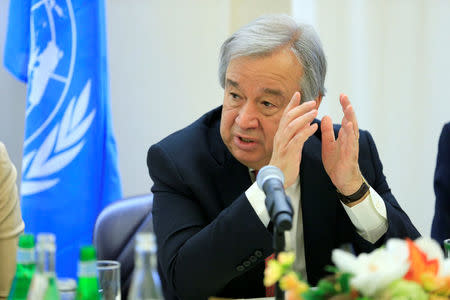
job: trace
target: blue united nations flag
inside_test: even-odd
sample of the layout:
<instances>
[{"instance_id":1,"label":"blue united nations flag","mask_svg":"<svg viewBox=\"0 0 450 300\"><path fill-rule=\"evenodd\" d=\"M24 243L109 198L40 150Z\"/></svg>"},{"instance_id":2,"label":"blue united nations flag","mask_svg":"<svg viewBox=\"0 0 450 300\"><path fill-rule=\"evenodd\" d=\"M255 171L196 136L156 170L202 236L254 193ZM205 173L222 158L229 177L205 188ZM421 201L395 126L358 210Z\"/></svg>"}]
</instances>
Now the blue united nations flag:
<instances>
[{"instance_id":1,"label":"blue united nations flag","mask_svg":"<svg viewBox=\"0 0 450 300\"><path fill-rule=\"evenodd\" d=\"M55 232L57 241L56 266L58 276L76 276L79 245L92 243L92 231L97 216L103 207L121 197L121 187L117 163L117 153L111 125L106 47L105 13L104 0L11 0L7 38L4 61L6 68L15 76L27 84L26 118L21 189L23 219L26 225L25 230L32 233Z\"/></svg>"}]
</instances>

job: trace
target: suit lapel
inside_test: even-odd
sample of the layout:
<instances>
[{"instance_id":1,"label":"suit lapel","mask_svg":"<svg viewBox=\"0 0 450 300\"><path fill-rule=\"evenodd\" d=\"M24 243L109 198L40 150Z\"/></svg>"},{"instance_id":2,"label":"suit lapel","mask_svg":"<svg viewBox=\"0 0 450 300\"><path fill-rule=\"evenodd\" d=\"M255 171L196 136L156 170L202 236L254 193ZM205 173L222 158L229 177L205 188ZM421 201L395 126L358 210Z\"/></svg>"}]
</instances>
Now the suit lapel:
<instances>
[{"instance_id":1,"label":"suit lapel","mask_svg":"<svg viewBox=\"0 0 450 300\"><path fill-rule=\"evenodd\" d=\"M217 164L212 173L213 179L218 190L217 193L223 204L223 208L227 207L252 184L248 169L248 168L235 159L224 144L219 132L220 120L220 116L209 129L209 134L210 152Z\"/></svg>"},{"instance_id":2,"label":"suit lapel","mask_svg":"<svg viewBox=\"0 0 450 300\"><path fill-rule=\"evenodd\" d=\"M338 201L336 198L336 191L323 166L321 155L321 142L320 123L319 128L315 135L311 136L304 145L300 168L301 200L303 223L305 255L306 267L309 281L315 284L323 273L323 266L329 264L329 254L334 245L333 228L336 222L336 214Z\"/></svg>"}]
</instances>

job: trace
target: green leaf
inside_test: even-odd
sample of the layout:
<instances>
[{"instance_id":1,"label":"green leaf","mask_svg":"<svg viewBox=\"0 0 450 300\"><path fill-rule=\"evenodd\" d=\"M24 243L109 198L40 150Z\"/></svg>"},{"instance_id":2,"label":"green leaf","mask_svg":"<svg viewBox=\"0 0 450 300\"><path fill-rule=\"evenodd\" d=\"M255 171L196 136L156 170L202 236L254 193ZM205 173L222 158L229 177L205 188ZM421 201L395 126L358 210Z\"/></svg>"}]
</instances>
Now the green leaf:
<instances>
[{"instance_id":1,"label":"green leaf","mask_svg":"<svg viewBox=\"0 0 450 300\"><path fill-rule=\"evenodd\" d=\"M333 283L330 282L325 280L320 280L318 284L317 289L323 292L323 294L333 294L336 292L334 287Z\"/></svg>"},{"instance_id":2,"label":"green leaf","mask_svg":"<svg viewBox=\"0 0 450 300\"><path fill-rule=\"evenodd\" d=\"M305 300L323 300L324 298L324 296L320 294L317 293L317 290L315 290L309 289L309 290L303 293L302 294L302 298Z\"/></svg>"},{"instance_id":3,"label":"green leaf","mask_svg":"<svg viewBox=\"0 0 450 300\"><path fill-rule=\"evenodd\" d=\"M342 292L347 293L348 293L351 291L350 280L353 276L352 274L348 273L343 273L339 276L338 280L339 284L341 287L342 288Z\"/></svg>"},{"instance_id":4,"label":"green leaf","mask_svg":"<svg viewBox=\"0 0 450 300\"><path fill-rule=\"evenodd\" d=\"M325 271L326 271L330 273L338 273L339 271L339 269L337 267L329 265L325 266Z\"/></svg>"}]
</instances>

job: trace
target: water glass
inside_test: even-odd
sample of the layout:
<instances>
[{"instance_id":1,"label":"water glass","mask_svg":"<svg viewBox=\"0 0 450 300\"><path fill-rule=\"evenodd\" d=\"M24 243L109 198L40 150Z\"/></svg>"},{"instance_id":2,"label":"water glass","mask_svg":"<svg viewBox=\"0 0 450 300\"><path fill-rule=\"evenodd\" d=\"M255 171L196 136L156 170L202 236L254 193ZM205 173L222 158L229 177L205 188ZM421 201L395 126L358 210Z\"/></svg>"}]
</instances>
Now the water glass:
<instances>
[{"instance_id":1,"label":"water glass","mask_svg":"<svg viewBox=\"0 0 450 300\"><path fill-rule=\"evenodd\" d=\"M110 260L98 260L97 263L97 267L99 283L99 290L103 300L121 300L120 272L120 263L116 261Z\"/></svg>"},{"instance_id":2,"label":"water glass","mask_svg":"<svg viewBox=\"0 0 450 300\"><path fill-rule=\"evenodd\" d=\"M445 258L450 258L450 239L445 239L443 243L444 243L444 254Z\"/></svg>"}]
</instances>

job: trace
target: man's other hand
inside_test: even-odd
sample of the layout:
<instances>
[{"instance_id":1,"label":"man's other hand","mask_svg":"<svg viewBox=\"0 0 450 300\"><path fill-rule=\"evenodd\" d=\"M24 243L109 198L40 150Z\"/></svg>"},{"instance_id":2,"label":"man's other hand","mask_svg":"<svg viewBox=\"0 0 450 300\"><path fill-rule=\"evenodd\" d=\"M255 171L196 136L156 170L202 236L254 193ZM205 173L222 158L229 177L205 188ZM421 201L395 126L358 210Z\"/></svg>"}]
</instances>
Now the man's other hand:
<instances>
[{"instance_id":1,"label":"man's other hand","mask_svg":"<svg viewBox=\"0 0 450 300\"><path fill-rule=\"evenodd\" d=\"M329 116L324 116L321 123L322 139L322 158L324 167L328 175L341 194L350 195L356 192L362 184L363 178L359 168L358 160L359 148L359 131L356 116L353 108L346 94L340 94L340 101L344 115L338 135L338 138L335 140L332 121Z\"/></svg>"}]
</instances>

